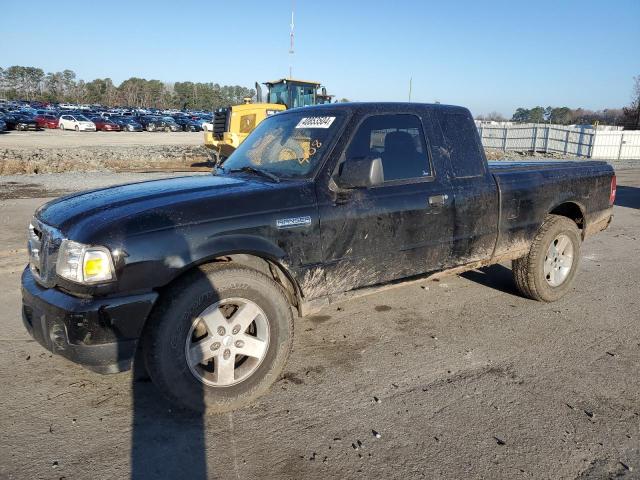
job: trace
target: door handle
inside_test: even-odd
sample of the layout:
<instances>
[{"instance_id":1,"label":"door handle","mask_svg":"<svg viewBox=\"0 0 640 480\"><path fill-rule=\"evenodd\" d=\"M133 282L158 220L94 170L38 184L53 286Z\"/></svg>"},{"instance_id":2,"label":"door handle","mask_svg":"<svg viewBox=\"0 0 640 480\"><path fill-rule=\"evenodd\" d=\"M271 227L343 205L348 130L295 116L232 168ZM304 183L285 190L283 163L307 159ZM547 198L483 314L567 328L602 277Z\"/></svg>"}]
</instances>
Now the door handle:
<instances>
[{"instance_id":1,"label":"door handle","mask_svg":"<svg viewBox=\"0 0 640 480\"><path fill-rule=\"evenodd\" d=\"M443 206L449 198L447 194L439 194L441 195L436 195L428 197L428 202L430 206Z\"/></svg>"}]
</instances>

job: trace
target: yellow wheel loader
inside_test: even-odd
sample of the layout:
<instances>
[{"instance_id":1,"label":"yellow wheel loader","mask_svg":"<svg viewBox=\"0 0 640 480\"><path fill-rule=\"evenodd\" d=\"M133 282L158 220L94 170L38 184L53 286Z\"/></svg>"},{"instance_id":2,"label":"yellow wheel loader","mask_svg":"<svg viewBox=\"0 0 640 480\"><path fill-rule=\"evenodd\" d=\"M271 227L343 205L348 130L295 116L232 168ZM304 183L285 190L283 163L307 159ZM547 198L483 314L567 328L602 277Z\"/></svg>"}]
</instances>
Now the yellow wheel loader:
<instances>
[{"instance_id":1,"label":"yellow wheel loader","mask_svg":"<svg viewBox=\"0 0 640 480\"><path fill-rule=\"evenodd\" d=\"M205 146L211 150L216 164L230 155L259 123L269 116L290 108L322 104L331 102L332 96L327 94L325 89L319 82L289 79L281 79L264 83L268 88L267 101L263 103L261 87L256 82L256 103L251 103L251 99L246 98L244 104L219 109L214 112L213 125L212 131L205 131Z\"/></svg>"}]
</instances>

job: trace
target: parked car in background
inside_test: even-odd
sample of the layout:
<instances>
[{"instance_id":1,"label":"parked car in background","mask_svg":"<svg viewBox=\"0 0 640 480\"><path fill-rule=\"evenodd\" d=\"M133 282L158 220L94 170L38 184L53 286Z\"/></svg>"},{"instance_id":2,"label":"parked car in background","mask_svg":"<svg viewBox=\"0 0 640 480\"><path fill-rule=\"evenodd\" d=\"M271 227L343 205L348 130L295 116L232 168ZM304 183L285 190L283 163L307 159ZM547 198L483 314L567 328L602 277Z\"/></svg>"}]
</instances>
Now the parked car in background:
<instances>
[{"instance_id":1,"label":"parked car in background","mask_svg":"<svg viewBox=\"0 0 640 480\"><path fill-rule=\"evenodd\" d=\"M178 115L173 117L175 122L185 131L197 132L203 130L199 122L187 116L182 115Z\"/></svg>"},{"instance_id":2,"label":"parked car in background","mask_svg":"<svg viewBox=\"0 0 640 480\"><path fill-rule=\"evenodd\" d=\"M18 112L12 115L15 119L14 128L17 130L41 130L37 123L34 116L32 114L24 112Z\"/></svg>"},{"instance_id":3,"label":"parked car in background","mask_svg":"<svg viewBox=\"0 0 640 480\"><path fill-rule=\"evenodd\" d=\"M152 115L143 115L136 118L143 126L146 130L150 132L159 131L178 131L182 129L173 119L167 120L163 117Z\"/></svg>"},{"instance_id":4,"label":"parked car in background","mask_svg":"<svg viewBox=\"0 0 640 480\"><path fill-rule=\"evenodd\" d=\"M91 131L96 131L96 126L93 122L83 115L77 115L65 114L60 117L59 122L59 128L62 130Z\"/></svg>"},{"instance_id":5,"label":"parked car in background","mask_svg":"<svg viewBox=\"0 0 640 480\"><path fill-rule=\"evenodd\" d=\"M16 122L15 118L11 114L3 112L0 112L0 120L2 120L5 124L5 129L8 130L15 129L15 122Z\"/></svg>"},{"instance_id":6,"label":"parked car in background","mask_svg":"<svg viewBox=\"0 0 640 480\"><path fill-rule=\"evenodd\" d=\"M161 119L158 117L147 115L139 115L141 116L134 117L136 121L142 125L145 130L150 132L159 131L163 125Z\"/></svg>"},{"instance_id":7,"label":"parked car in background","mask_svg":"<svg viewBox=\"0 0 640 480\"><path fill-rule=\"evenodd\" d=\"M0 117L0 132L3 132L7 131L7 125L5 121Z\"/></svg>"},{"instance_id":8,"label":"parked car in background","mask_svg":"<svg viewBox=\"0 0 640 480\"><path fill-rule=\"evenodd\" d=\"M97 131L119 131L122 129L119 125L108 118L99 116L96 115L88 117L95 125Z\"/></svg>"},{"instance_id":9,"label":"parked car in background","mask_svg":"<svg viewBox=\"0 0 640 480\"><path fill-rule=\"evenodd\" d=\"M119 125L122 131L136 132L140 132L144 130L143 126L138 122L134 118L125 116L114 116L116 115L108 117L111 121Z\"/></svg>"},{"instance_id":10,"label":"parked car in background","mask_svg":"<svg viewBox=\"0 0 640 480\"><path fill-rule=\"evenodd\" d=\"M166 131L170 131L174 132L181 131L185 128L179 124L178 124L174 118L169 116L163 116L162 118L161 116L163 123L164 121L164 130Z\"/></svg>"},{"instance_id":11,"label":"parked car in background","mask_svg":"<svg viewBox=\"0 0 640 480\"><path fill-rule=\"evenodd\" d=\"M50 114L42 114L34 116L39 127L44 129L45 128L54 129L58 128L59 123L59 119L55 116Z\"/></svg>"}]
</instances>

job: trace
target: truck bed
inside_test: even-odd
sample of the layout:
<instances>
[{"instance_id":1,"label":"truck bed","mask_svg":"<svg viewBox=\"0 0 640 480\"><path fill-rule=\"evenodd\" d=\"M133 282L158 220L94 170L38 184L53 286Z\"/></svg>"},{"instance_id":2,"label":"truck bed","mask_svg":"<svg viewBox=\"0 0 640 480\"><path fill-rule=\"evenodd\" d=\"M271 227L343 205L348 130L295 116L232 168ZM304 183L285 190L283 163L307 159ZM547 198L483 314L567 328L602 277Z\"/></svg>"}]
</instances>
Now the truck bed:
<instances>
[{"instance_id":1,"label":"truck bed","mask_svg":"<svg viewBox=\"0 0 640 480\"><path fill-rule=\"evenodd\" d=\"M515 249L527 251L539 227L548 213L557 213L572 218L582 227L583 239L607 225L602 222L610 217L610 207L609 200L613 170L607 162L582 160L566 161L543 160L545 161L496 161L488 162L489 170L493 176L499 191L501 213L498 227L497 254L504 254Z\"/></svg>"}]
</instances>

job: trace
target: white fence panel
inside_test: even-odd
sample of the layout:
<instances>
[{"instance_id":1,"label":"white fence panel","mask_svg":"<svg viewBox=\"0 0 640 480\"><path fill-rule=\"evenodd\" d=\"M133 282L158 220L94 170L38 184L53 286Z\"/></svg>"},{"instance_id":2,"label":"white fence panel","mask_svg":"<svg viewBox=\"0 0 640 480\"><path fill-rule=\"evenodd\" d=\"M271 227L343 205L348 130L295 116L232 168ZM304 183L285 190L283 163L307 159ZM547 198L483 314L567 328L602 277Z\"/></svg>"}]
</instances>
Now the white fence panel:
<instances>
[{"instance_id":1,"label":"white fence panel","mask_svg":"<svg viewBox=\"0 0 640 480\"><path fill-rule=\"evenodd\" d=\"M564 155L597 159L618 160L640 160L640 131L626 131L600 127L596 130L592 128L534 124L530 125L506 125L502 126L479 124L478 130L484 147L493 149L553 153L560 153Z\"/></svg>"},{"instance_id":2,"label":"white fence panel","mask_svg":"<svg viewBox=\"0 0 640 480\"><path fill-rule=\"evenodd\" d=\"M623 160L640 159L640 131L624 131L621 140L621 146L619 155L617 159Z\"/></svg>"},{"instance_id":3,"label":"white fence panel","mask_svg":"<svg viewBox=\"0 0 640 480\"><path fill-rule=\"evenodd\" d=\"M598 132L595 139L593 152L591 157L595 159L618 159L622 138L622 131L606 131L604 132Z\"/></svg>"}]
</instances>

